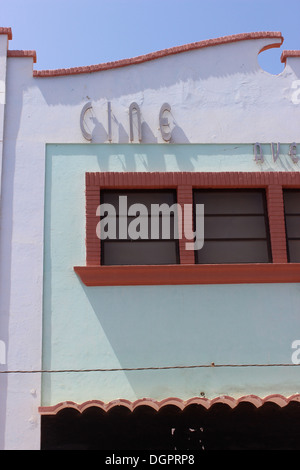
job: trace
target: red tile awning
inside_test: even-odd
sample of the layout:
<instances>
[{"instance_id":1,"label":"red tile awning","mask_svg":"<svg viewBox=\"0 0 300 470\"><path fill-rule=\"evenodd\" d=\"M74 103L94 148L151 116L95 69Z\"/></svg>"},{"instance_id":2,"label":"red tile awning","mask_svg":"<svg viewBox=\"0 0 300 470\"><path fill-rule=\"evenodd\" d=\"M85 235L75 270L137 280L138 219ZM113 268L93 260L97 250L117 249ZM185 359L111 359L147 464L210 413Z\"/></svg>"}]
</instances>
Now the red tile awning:
<instances>
[{"instance_id":1,"label":"red tile awning","mask_svg":"<svg viewBox=\"0 0 300 470\"><path fill-rule=\"evenodd\" d=\"M90 400L80 404L70 401L65 401L52 406L42 406L38 409L41 415L55 415L60 411L67 408L72 408L81 413L91 407L97 407L106 412L113 408L122 406L127 408L131 411L133 411L140 406L147 406L152 408L157 411L166 406L172 405L177 407L182 410L191 405L200 405L207 409L216 404L223 404L227 405L231 408L234 408L241 403L248 403L252 404L258 408L266 403L272 403L282 407L287 406L291 401L300 402L300 394L295 394L288 397L280 394L273 394L262 398L255 395L247 395L236 398L228 396L221 396L211 399L203 397L196 397L185 400L179 398L171 397L159 401L149 398L139 399L135 401L131 401L124 399L119 399L111 401L107 403L99 400Z\"/></svg>"}]
</instances>

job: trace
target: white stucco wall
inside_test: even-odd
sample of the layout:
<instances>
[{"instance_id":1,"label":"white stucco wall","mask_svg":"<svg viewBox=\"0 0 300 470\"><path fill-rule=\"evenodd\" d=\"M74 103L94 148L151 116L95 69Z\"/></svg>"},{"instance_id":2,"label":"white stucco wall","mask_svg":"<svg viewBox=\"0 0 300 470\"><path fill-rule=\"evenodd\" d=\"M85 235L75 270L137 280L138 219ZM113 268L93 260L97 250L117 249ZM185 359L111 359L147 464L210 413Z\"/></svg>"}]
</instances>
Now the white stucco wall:
<instances>
[{"instance_id":1,"label":"white stucco wall","mask_svg":"<svg viewBox=\"0 0 300 470\"><path fill-rule=\"evenodd\" d=\"M90 121L93 143L107 143L107 101L111 102L113 116L112 123L113 143L129 143L129 121L128 112L130 103L135 102L140 106L142 117L142 140L144 144L164 143L159 128L158 113L164 101L171 105L172 143L215 143L300 142L299 118L300 112L297 96L297 90L300 73L299 58L288 59L284 71L277 76L270 75L259 67L257 57L259 50L280 39L258 39L194 50L131 66L99 72L57 77L33 77L31 57L8 57L7 62L1 202L0 265L0 338L6 345L6 360L0 370L40 370L42 366L42 336L43 288L45 159L47 143L80 144L86 143L80 131L79 118L82 107L88 101L92 102L94 120ZM41 374L0 374L0 449L38 449L40 444L40 418L37 410L41 402Z\"/></svg>"}]
</instances>

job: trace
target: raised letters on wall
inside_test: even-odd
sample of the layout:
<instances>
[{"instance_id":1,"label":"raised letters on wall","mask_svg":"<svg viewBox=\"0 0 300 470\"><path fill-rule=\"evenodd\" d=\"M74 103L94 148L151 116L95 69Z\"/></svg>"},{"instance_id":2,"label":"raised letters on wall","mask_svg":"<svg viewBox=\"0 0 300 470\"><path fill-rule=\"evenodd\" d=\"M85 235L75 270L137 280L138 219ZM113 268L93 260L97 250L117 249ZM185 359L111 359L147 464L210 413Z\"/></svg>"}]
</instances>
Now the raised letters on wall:
<instances>
[{"instance_id":1,"label":"raised letters on wall","mask_svg":"<svg viewBox=\"0 0 300 470\"><path fill-rule=\"evenodd\" d=\"M139 105L135 102L132 102L129 107L129 126L130 142L135 142L134 129L134 122L136 119L137 137L137 141L142 142L141 114ZM167 142L171 141L172 134L167 114L171 112L171 107L168 103L164 103L161 107L159 113L159 127L163 140ZM80 126L83 137L88 141L92 142L92 133L86 128L85 121L85 116L88 110L92 110L92 102L87 102L83 107L80 116ZM112 130L111 126L112 116L111 104L109 101L107 104L107 112L108 120L107 124L108 134L108 141L111 142L112 140Z\"/></svg>"},{"instance_id":2,"label":"raised letters on wall","mask_svg":"<svg viewBox=\"0 0 300 470\"><path fill-rule=\"evenodd\" d=\"M129 107L129 138L131 143L136 142L142 142L142 132L141 113L139 105L135 102L132 102ZM165 142L170 142L172 137L172 131L170 125L168 114L171 114L171 107L168 103L164 103L161 107L158 114L159 128L162 137ZM85 122L86 111L94 109L91 102L87 102L82 108L80 116L80 126L83 137L91 143L93 139L92 132L87 129ZM112 143L112 112L111 103L107 102L107 131L108 141ZM257 142L253 145L254 161L259 164L264 162L264 157L261 143ZM288 155L294 164L298 163L299 159L297 155L297 144L294 142L289 145L289 150ZM275 143L270 143L272 159L275 163L279 159L280 151L280 142ZM134 129L136 129L136 136L134 130Z\"/></svg>"}]
</instances>

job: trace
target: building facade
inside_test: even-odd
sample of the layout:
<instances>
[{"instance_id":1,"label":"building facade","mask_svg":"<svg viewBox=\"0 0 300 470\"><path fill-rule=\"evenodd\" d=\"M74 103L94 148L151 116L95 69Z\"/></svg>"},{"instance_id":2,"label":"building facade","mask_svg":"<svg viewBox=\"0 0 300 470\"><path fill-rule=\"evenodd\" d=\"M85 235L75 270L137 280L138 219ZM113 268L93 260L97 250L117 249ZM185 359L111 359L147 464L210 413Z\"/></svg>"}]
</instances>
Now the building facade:
<instances>
[{"instance_id":1,"label":"building facade","mask_svg":"<svg viewBox=\"0 0 300 470\"><path fill-rule=\"evenodd\" d=\"M164 448L176 448L171 438L188 427L198 431L180 438L180 445L197 435L197 446L210 448L216 440L207 429L219 429L218 446L225 446L223 432L235 418L227 412L246 413L250 420L263 410L287 411L293 429L300 395L298 370L300 283L300 176L299 123L300 51L283 51L284 70L274 77L259 67L258 54L284 43L280 32L248 33L199 42L112 63L61 70L35 70L36 52L10 50L11 28L0 28L1 171L0 306L1 363L0 442L1 449L110 448L133 448L133 441L125 443L122 426L136 439L141 436L140 448L155 447L141 422L163 430ZM154 205L176 206L176 212L167 212L170 235L149 236L151 219L147 210ZM94 441L78 441L79 429L92 429ZM122 225L127 234L113 236ZM130 236L130 226L134 234L145 229L139 238ZM205 234L196 232L202 220ZM282 430L285 417L278 417ZM104 219L111 208L113 217ZM197 207L203 209L198 219ZM182 230L175 233L180 221Z\"/></svg>"}]
</instances>

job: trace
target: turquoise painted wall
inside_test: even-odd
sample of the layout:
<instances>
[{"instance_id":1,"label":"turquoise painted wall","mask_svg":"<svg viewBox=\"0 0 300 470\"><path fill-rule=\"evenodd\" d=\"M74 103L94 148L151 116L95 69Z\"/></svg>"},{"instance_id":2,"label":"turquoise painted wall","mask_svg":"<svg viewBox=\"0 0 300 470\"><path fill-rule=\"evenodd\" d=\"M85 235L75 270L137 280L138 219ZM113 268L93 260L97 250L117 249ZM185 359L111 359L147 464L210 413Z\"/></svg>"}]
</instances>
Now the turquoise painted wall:
<instances>
[{"instance_id":1,"label":"turquoise painted wall","mask_svg":"<svg viewBox=\"0 0 300 470\"><path fill-rule=\"evenodd\" d=\"M43 368L55 370L67 369L124 368L197 365L202 364L258 364L291 363L291 343L300 337L300 284L219 285L100 287L85 287L72 269L76 265L85 265L85 171L213 171L257 171L257 164L253 159L253 146L249 145L88 145L48 145L46 153L44 297ZM51 405L67 400L78 402L94 399L105 401L121 398L132 400L148 397L158 400L172 396L186 399L203 394L209 398L221 395L239 396L250 394L265 396L272 393L288 395L300 392L299 369L295 367L231 367L217 368L202 368L141 371L44 373L42 406ZM274 166L266 145L266 160L261 169L292 170L292 165L285 156Z\"/></svg>"}]
</instances>

